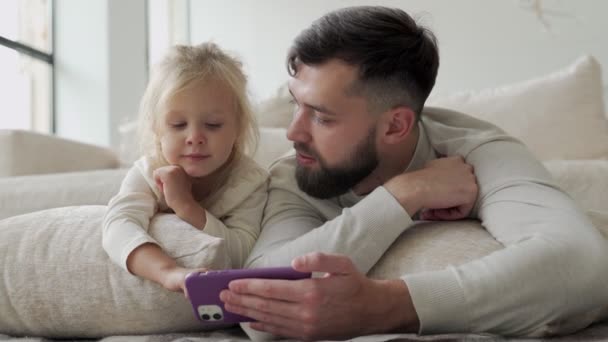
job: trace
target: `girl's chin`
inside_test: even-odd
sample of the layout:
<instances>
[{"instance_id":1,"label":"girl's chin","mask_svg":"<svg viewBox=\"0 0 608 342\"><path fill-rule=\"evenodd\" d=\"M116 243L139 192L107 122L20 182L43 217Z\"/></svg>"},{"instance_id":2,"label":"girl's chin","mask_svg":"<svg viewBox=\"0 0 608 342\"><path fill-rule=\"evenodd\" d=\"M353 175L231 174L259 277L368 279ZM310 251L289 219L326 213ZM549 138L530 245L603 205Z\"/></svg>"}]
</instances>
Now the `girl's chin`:
<instances>
[{"instance_id":1,"label":"girl's chin","mask_svg":"<svg viewBox=\"0 0 608 342\"><path fill-rule=\"evenodd\" d=\"M211 173L207 172L186 172L186 174L192 178L199 179L197 178L202 178L207 176Z\"/></svg>"},{"instance_id":2,"label":"girl's chin","mask_svg":"<svg viewBox=\"0 0 608 342\"><path fill-rule=\"evenodd\" d=\"M184 170L187 175L192 178L199 178L204 177L210 174L209 170L202 170L199 168L189 168L188 167L184 168Z\"/></svg>"}]
</instances>

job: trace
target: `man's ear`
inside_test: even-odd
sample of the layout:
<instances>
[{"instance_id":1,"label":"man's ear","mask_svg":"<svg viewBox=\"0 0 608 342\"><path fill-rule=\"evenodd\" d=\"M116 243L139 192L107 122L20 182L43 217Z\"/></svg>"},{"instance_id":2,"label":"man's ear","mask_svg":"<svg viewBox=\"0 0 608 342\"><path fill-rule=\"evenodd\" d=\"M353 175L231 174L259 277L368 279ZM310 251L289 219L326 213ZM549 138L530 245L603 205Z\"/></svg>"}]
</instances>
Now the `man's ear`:
<instances>
[{"instance_id":1,"label":"man's ear","mask_svg":"<svg viewBox=\"0 0 608 342\"><path fill-rule=\"evenodd\" d=\"M383 114L382 132L382 139L385 143L390 144L400 143L401 142L408 137L408 136L416 126L417 118L416 113L410 108L405 106L401 106L389 110Z\"/></svg>"}]
</instances>

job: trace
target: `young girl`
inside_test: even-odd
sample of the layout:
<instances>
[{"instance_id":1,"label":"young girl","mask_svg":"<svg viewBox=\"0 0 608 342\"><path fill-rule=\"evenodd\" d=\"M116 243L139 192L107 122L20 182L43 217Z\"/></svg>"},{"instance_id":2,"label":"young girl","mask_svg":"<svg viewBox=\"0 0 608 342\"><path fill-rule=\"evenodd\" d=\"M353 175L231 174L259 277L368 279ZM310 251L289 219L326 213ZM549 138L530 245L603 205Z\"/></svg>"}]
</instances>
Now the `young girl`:
<instances>
[{"instance_id":1,"label":"young girl","mask_svg":"<svg viewBox=\"0 0 608 342\"><path fill-rule=\"evenodd\" d=\"M242 71L240 62L223 52L213 42L195 46L176 46L155 69L140 104L139 127L143 157L135 162L123 181L119 193L111 199L103 224L103 247L114 262L131 273L159 283L168 290L185 292L184 280L188 273L196 270L181 267L161 249L159 245L147 232L151 217L158 212L172 212L204 233L224 239L233 267L241 267L252 248L260 230L261 219L267 196L268 173L245 155L257 140L257 130L246 91L246 78Z\"/></svg>"}]
</instances>

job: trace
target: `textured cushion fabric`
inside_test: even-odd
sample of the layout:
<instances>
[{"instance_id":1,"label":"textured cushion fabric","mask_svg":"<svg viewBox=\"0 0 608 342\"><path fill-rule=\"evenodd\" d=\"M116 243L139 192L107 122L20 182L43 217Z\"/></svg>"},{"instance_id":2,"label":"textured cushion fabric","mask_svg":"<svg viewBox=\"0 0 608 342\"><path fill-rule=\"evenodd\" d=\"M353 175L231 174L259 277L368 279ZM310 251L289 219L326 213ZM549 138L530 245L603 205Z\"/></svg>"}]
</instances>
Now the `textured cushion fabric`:
<instances>
[{"instance_id":1,"label":"textured cushion fabric","mask_svg":"<svg viewBox=\"0 0 608 342\"><path fill-rule=\"evenodd\" d=\"M486 255L502 248L502 244L496 241L477 221L471 220L461 220L463 221L444 222L418 221L403 233L370 271L369 275L374 278L385 279L395 279L407 273L413 273L443 269L449 265L459 265Z\"/></svg>"},{"instance_id":2,"label":"textured cushion fabric","mask_svg":"<svg viewBox=\"0 0 608 342\"><path fill-rule=\"evenodd\" d=\"M146 334L201 330L201 326L195 317L190 304L182 294L168 291L155 283L130 274L112 263L102 248L101 239L101 224L106 206L77 206L51 209L5 219L0 221L0 322L0 332L17 336L74 337L97 337L120 334ZM219 269L228 267L229 259L225 251L223 240L205 234L171 214L158 214L151 222L150 233L179 264L188 267L204 267Z\"/></svg>"},{"instance_id":3,"label":"textured cushion fabric","mask_svg":"<svg viewBox=\"0 0 608 342\"><path fill-rule=\"evenodd\" d=\"M75 172L0 178L0 219L45 209L78 205L106 205L117 192L128 169L111 169L109 170L102 170Z\"/></svg>"},{"instance_id":4,"label":"textured cushion fabric","mask_svg":"<svg viewBox=\"0 0 608 342\"><path fill-rule=\"evenodd\" d=\"M0 130L0 177L5 177L32 174L38 174L88 170L116 168L119 164L116 154L110 149L65 139L54 136L27 131L17 130Z\"/></svg>"},{"instance_id":5,"label":"textured cushion fabric","mask_svg":"<svg viewBox=\"0 0 608 342\"><path fill-rule=\"evenodd\" d=\"M520 83L508 85L499 88L457 93L448 96L434 95L426 102L430 105L458 110L493 123L502 128L508 133L521 140L542 160L563 159L583 159L608 158L608 122L606 118L602 92L601 67L592 56L583 56L566 68L548 75Z\"/></svg>"}]
</instances>

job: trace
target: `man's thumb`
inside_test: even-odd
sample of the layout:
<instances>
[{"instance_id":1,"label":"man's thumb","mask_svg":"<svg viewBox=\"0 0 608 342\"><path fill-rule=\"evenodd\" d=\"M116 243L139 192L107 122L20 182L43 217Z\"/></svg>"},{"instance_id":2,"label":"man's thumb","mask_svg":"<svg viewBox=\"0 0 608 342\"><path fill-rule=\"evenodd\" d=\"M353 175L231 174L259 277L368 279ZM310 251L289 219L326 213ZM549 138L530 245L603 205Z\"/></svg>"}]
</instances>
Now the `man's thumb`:
<instances>
[{"instance_id":1,"label":"man's thumb","mask_svg":"<svg viewBox=\"0 0 608 342\"><path fill-rule=\"evenodd\" d=\"M293 259L292 266L295 270L302 272L320 272L334 274L349 274L357 271L351 260L346 255L333 254L329 254L318 252L313 252Z\"/></svg>"}]
</instances>

